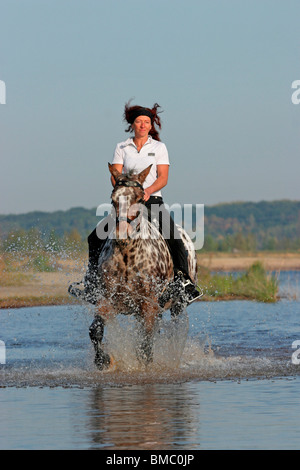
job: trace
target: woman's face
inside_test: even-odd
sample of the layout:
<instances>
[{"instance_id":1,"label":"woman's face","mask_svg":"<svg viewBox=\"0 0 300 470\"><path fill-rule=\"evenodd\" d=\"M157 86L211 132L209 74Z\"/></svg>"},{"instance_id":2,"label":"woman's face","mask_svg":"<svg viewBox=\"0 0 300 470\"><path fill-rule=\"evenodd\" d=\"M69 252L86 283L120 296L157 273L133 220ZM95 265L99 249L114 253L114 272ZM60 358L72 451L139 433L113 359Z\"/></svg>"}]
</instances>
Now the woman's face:
<instances>
[{"instance_id":1,"label":"woman's face","mask_svg":"<svg viewBox=\"0 0 300 470\"><path fill-rule=\"evenodd\" d=\"M140 138L148 136L149 132L150 131L152 126L150 117L141 115L143 116L138 116L133 123L132 126L136 138Z\"/></svg>"}]
</instances>

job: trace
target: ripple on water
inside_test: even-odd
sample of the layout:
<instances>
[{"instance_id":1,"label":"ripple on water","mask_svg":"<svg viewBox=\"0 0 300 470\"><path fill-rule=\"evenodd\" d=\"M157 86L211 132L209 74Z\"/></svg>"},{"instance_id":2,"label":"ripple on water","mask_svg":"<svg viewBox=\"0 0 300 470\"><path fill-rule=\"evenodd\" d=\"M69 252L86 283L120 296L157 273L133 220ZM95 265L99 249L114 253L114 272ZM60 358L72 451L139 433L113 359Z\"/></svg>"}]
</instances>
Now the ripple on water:
<instances>
[{"instance_id":1,"label":"ripple on water","mask_svg":"<svg viewBox=\"0 0 300 470\"><path fill-rule=\"evenodd\" d=\"M109 371L99 372L93 364L93 352L89 351L90 360L84 365L52 364L45 366L36 364L14 367L3 367L1 374L1 387L30 387L34 386L43 387L90 387L102 385L120 386L134 384L171 383L194 381L241 380L256 378L267 378L289 376L299 374L298 369L285 359L245 356L221 356L215 353L212 349L201 344L195 340L188 338L185 345L180 361L171 357L168 353L173 350L172 345L169 350L167 344L163 355L159 355L160 351L156 349L153 363L146 367L138 363L131 349L124 349L122 356L115 354L114 359L114 367ZM116 353L116 349L109 349L110 344L106 344L107 350Z\"/></svg>"},{"instance_id":2,"label":"ripple on water","mask_svg":"<svg viewBox=\"0 0 300 470\"><path fill-rule=\"evenodd\" d=\"M197 381L235 380L299 375L298 367L293 365L291 361L292 350L288 349L296 337L292 335L298 322L299 304L286 302L275 305L263 305L238 301L223 303L204 303L189 307L189 315L185 314L175 326L168 318L163 320L155 337L154 350L154 361L146 369L137 361L136 350L138 339L135 321L129 317L120 317L109 324L106 329L104 342L106 350L114 356L114 366L112 370L101 372L96 369L93 363L94 354L88 335L88 327L92 320L92 313L81 307L54 307L12 310L11 312L1 311L1 324L6 336L2 336L7 345L7 364L0 366L0 386L5 387L49 386L78 387L105 385L123 386L128 384L171 383Z\"/></svg>"}]
</instances>

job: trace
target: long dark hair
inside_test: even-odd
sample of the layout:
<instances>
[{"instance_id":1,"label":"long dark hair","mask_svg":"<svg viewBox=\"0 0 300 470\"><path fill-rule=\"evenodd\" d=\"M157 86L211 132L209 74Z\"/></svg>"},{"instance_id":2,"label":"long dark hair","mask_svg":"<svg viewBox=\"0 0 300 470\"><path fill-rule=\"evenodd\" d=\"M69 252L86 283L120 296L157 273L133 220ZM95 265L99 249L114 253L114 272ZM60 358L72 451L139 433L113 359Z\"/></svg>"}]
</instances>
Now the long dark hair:
<instances>
[{"instance_id":1,"label":"long dark hair","mask_svg":"<svg viewBox=\"0 0 300 470\"><path fill-rule=\"evenodd\" d=\"M150 132L149 130L149 134L154 140L160 141L159 133L156 126L161 130L161 122L160 118L158 114L159 113L158 109L160 106L156 102L152 108L145 108L141 106L136 105L134 106L130 106L131 99L129 102L125 104L124 115L123 114L124 120L130 125L124 132L133 132L132 125L135 119L136 112L141 109L146 109L152 115L151 120L152 126Z\"/></svg>"}]
</instances>

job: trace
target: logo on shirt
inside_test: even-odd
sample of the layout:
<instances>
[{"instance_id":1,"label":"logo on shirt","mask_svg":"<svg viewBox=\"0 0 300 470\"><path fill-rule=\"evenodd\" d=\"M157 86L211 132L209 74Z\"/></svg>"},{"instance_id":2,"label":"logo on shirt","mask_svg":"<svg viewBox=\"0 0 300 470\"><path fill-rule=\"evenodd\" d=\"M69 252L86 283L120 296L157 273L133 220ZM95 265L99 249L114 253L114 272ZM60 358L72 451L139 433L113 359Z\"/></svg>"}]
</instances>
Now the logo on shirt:
<instances>
[{"instance_id":1,"label":"logo on shirt","mask_svg":"<svg viewBox=\"0 0 300 470\"><path fill-rule=\"evenodd\" d=\"M155 153L148 153L148 156L155 156Z\"/></svg>"}]
</instances>

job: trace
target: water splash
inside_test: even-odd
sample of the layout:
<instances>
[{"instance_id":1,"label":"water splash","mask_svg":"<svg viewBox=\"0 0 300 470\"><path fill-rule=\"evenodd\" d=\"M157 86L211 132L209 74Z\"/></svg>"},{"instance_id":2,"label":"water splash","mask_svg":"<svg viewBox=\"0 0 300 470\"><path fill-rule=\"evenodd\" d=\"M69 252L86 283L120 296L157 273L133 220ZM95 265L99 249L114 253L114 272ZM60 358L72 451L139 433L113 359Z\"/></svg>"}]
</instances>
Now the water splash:
<instances>
[{"instance_id":1,"label":"water splash","mask_svg":"<svg viewBox=\"0 0 300 470\"><path fill-rule=\"evenodd\" d=\"M135 317L125 317L117 316L106 325L105 342L106 350L113 356L115 364L115 369L123 371L135 371L143 370L145 367L138 361L136 352L139 347L140 334ZM158 369L173 369L179 367L182 355L184 350L189 328L189 321L187 312L185 311L175 320L168 318L164 318L159 321L154 337L153 354L153 362L150 367Z\"/></svg>"},{"instance_id":2,"label":"water splash","mask_svg":"<svg viewBox=\"0 0 300 470\"><path fill-rule=\"evenodd\" d=\"M279 360L273 361L265 357L252 357L234 356L226 357L216 356L212 350L206 351L198 344L192 340L188 340L179 365L173 367L166 358L160 362L154 362L146 368L140 365L127 349L122 359L118 358L116 362L117 366L111 370L100 373L93 364L93 355L90 350L89 357L90 361L86 362L84 366L80 364L76 365L67 364L38 366L29 365L21 367L8 367L0 369L0 387L80 387L98 387L99 385L122 386L136 384L169 383L178 383L196 381L244 380L255 379L268 379L276 377L285 377L299 375L299 371L289 362L285 360Z\"/></svg>"},{"instance_id":3,"label":"water splash","mask_svg":"<svg viewBox=\"0 0 300 470\"><path fill-rule=\"evenodd\" d=\"M135 318L128 316L119 316L109 324L106 330L103 345L115 357L115 368L106 372L99 372L94 364L94 351L88 335L88 330L93 318L94 311L84 306L65 306L4 310L0 310L1 335L7 346L7 363L0 366L0 387L25 387L29 386L48 387L95 387L108 385L123 386L128 384L177 383L192 381L244 380L299 375L300 367L291 363L292 350L287 347L294 340L293 332L298 324L298 312L295 308L298 304L286 301L277 305L267 306L250 302L234 302L228 303L205 303L190 306L177 323L173 323L170 317L164 316L154 337L154 361L146 368L139 363L136 356L136 346L139 340Z\"/></svg>"}]
</instances>

